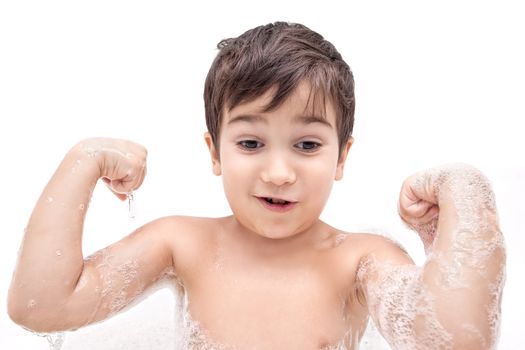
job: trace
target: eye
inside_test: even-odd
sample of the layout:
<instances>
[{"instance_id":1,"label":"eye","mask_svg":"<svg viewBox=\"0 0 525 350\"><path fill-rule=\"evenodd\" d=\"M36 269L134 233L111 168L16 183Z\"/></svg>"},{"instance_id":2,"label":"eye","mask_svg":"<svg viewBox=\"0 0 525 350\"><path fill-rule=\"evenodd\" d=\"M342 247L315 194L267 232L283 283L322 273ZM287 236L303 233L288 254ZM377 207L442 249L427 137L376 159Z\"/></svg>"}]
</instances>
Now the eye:
<instances>
[{"instance_id":1,"label":"eye","mask_svg":"<svg viewBox=\"0 0 525 350\"><path fill-rule=\"evenodd\" d=\"M264 145L260 142L255 140L243 140L236 143L240 146L239 147L245 150L255 150L258 148L262 147Z\"/></svg>"},{"instance_id":2,"label":"eye","mask_svg":"<svg viewBox=\"0 0 525 350\"><path fill-rule=\"evenodd\" d=\"M304 141L296 144L296 147L303 151L310 152L312 152L321 147L321 144L317 142L311 141Z\"/></svg>"}]
</instances>

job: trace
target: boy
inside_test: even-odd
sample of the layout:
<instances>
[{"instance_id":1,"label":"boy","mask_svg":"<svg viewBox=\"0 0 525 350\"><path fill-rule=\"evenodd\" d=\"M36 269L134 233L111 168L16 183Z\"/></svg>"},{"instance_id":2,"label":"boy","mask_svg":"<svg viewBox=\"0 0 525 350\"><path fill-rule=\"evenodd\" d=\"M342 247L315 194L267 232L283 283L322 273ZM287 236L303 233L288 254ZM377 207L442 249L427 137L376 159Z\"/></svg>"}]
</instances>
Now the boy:
<instances>
[{"instance_id":1,"label":"boy","mask_svg":"<svg viewBox=\"0 0 525 350\"><path fill-rule=\"evenodd\" d=\"M186 301L187 349L357 349L370 314L391 347L402 349L478 349L495 347L498 334L501 296L504 278L505 253L490 184L478 170L464 165L452 165L417 173L406 180L401 188L399 212L403 220L420 234L429 257L422 268L414 266L412 260L398 245L380 236L364 233L345 234L318 219L335 180L342 179L345 161L352 144L354 101L352 73L335 48L318 34L299 24L276 23L252 29L239 37L222 41L205 83L204 98L208 131L204 136L211 155L213 174L223 176L224 190L234 215L222 218L166 217L152 222L84 260L81 249L82 226L92 191L99 178L121 199L141 186L146 170L146 149L132 142L112 139L87 139L70 149L42 194L29 221L9 292L9 315L16 322L34 331L45 332L73 329L110 317L163 278L177 284Z\"/></svg>"}]
</instances>

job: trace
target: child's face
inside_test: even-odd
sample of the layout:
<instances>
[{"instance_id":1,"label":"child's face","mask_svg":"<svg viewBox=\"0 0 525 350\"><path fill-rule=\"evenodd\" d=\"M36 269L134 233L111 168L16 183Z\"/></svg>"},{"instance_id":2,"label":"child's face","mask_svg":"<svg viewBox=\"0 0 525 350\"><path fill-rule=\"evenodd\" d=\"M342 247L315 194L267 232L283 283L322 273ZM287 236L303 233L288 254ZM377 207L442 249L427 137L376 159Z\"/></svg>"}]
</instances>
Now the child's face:
<instances>
[{"instance_id":1,"label":"child's face","mask_svg":"<svg viewBox=\"0 0 525 350\"><path fill-rule=\"evenodd\" d=\"M338 140L335 111L331 103L327 101L325 119L321 111L314 111L311 106L306 107L310 90L308 83L301 83L296 90L281 106L270 112L262 112L267 104L271 101L273 90L251 102L239 105L230 111L224 110L220 138L220 161L208 133L205 137L212 156L213 170L216 175L222 175L226 197L237 220L245 227L264 237L273 238L286 238L305 231L317 221L328 198L334 181L342 178L344 161L353 140L347 143L338 162ZM273 202L286 200L285 204L269 203Z\"/></svg>"}]
</instances>

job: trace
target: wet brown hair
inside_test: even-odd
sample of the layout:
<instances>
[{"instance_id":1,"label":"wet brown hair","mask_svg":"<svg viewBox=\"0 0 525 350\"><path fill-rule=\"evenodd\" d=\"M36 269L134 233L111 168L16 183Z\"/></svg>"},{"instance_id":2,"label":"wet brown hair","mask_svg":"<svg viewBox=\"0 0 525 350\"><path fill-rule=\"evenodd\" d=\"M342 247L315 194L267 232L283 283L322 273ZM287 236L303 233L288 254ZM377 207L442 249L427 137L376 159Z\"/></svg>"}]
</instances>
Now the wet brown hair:
<instances>
[{"instance_id":1,"label":"wet brown hair","mask_svg":"<svg viewBox=\"0 0 525 350\"><path fill-rule=\"evenodd\" d=\"M230 110L242 103L249 102L261 96L271 88L277 88L272 100L265 108L266 113L280 106L304 79L309 82L313 96L314 108L321 97L322 105L326 107L326 98L330 99L336 111L339 155L353 132L355 103L353 74L334 46L319 34L300 24L281 22L275 22L249 30L237 38L224 39L216 45L219 51L208 73L205 83L204 95L206 123L216 149L219 150L219 141L220 129L224 108Z\"/></svg>"}]
</instances>

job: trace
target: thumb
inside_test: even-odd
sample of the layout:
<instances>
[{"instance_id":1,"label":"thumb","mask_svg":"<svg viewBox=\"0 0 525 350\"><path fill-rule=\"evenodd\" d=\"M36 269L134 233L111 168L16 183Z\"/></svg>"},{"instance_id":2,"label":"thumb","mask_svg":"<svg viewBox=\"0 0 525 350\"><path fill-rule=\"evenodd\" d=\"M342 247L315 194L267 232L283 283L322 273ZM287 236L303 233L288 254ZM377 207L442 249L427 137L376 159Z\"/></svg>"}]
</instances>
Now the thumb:
<instances>
[{"instance_id":1,"label":"thumb","mask_svg":"<svg viewBox=\"0 0 525 350\"><path fill-rule=\"evenodd\" d=\"M428 222L439 214L439 208L435 200L435 195L423 184L425 183L415 177L411 177L403 184L399 199L398 208L399 214L404 221L410 224Z\"/></svg>"},{"instance_id":2,"label":"thumb","mask_svg":"<svg viewBox=\"0 0 525 350\"><path fill-rule=\"evenodd\" d=\"M127 194L123 193L118 193L120 192L115 191L111 185L111 181L109 178L105 177L103 177L102 180L114 195L122 201L126 200L127 198Z\"/></svg>"}]
</instances>

